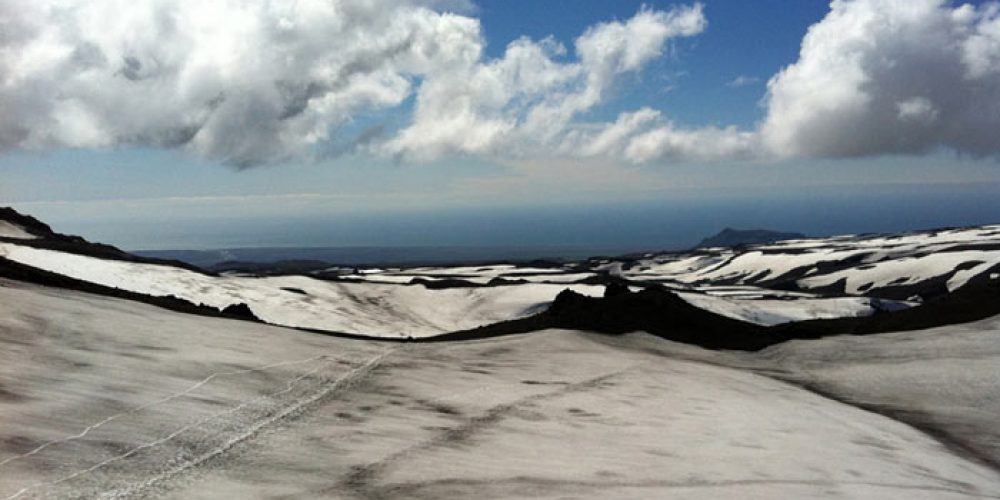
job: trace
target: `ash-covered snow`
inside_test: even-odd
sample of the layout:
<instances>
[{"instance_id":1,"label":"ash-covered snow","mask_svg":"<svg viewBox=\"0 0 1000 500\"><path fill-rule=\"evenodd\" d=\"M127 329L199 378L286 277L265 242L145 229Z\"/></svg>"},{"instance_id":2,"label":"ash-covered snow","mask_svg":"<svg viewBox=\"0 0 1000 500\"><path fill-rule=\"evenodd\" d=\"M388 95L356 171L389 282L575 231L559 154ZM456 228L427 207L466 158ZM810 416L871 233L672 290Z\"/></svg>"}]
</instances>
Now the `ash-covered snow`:
<instances>
[{"instance_id":1,"label":"ash-covered snow","mask_svg":"<svg viewBox=\"0 0 1000 500\"><path fill-rule=\"evenodd\" d=\"M748 370L785 380L871 411L892 416L936 436L957 453L1000 470L1000 396L1000 316L979 321L922 330L857 336L843 335L811 340L793 340L753 353L711 351L636 334L622 339L605 339L608 343L652 350L664 355Z\"/></svg>"},{"instance_id":2,"label":"ash-covered snow","mask_svg":"<svg viewBox=\"0 0 1000 500\"><path fill-rule=\"evenodd\" d=\"M828 347L812 351L808 342L779 346L762 357L699 350L639 334L616 338L554 330L512 337L455 344L393 345L336 338L249 323L184 315L133 302L0 281L0 420L0 498L145 496L175 498L382 497L431 498L888 498L926 499L988 497L1000 490L998 471L957 452L907 424L827 398L767 375L768 371L813 374L811 380L841 381L844 391L907 408L957 406L977 418L977 425L997 427L993 397L997 351L992 336L961 335L953 345L946 334L905 346L903 337L880 345L881 335L862 338L869 345L846 355L833 338ZM926 359L934 363L929 386L918 364ZM901 395L890 392L908 383ZM796 366L794 359L815 360Z\"/></svg>"}]
</instances>

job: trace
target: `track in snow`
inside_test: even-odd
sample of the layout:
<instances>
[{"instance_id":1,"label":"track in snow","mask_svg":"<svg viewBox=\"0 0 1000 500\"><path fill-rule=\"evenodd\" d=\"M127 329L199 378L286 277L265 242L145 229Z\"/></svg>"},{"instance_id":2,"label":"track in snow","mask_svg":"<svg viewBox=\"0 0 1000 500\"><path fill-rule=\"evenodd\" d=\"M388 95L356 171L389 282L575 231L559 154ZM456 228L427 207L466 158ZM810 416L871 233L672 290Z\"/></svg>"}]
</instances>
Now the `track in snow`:
<instances>
[{"instance_id":1,"label":"track in snow","mask_svg":"<svg viewBox=\"0 0 1000 500\"><path fill-rule=\"evenodd\" d=\"M218 446L196 457L140 482L101 493L100 498L124 498L138 493L164 480L169 479L191 468L201 464L224 453L236 445L254 436L266 427L302 410L327 395L364 377L395 349L391 349L382 352L369 359L362 365L338 377L331 383L322 385L318 390L295 400L275 413L254 422L242 432L228 439ZM297 376L288 381L282 390L264 395L223 411L216 413L180 428L161 438L135 447L126 452L100 462L92 466L56 480L28 486L10 496L5 500L14 500L38 489L56 486L89 474L113 463L133 456L142 451L157 447L189 431L217 419L231 415L262 400L277 397L292 391L299 382L321 371L326 363ZM194 384L200 387L204 383ZM328 361L334 358L326 357Z\"/></svg>"}]
</instances>

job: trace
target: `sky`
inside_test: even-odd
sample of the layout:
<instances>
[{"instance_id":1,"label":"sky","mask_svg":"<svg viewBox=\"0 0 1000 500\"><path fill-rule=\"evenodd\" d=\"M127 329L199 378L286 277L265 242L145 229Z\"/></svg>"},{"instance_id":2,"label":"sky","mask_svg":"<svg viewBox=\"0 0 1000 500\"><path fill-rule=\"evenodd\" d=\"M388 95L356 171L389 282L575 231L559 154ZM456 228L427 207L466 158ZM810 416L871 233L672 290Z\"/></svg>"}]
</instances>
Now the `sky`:
<instances>
[{"instance_id":1,"label":"sky","mask_svg":"<svg viewBox=\"0 0 1000 500\"><path fill-rule=\"evenodd\" d=\"M529 2L443 0L149 1L0 0L0 202L44 219L57 229L132 249L205 248L249 246L462 245L578 245L653 248L686 246L724 227L762 227L816 235L1000 223L1000 3L900 0L643 2L584 0Z\"/></svg>"}]
</instances>

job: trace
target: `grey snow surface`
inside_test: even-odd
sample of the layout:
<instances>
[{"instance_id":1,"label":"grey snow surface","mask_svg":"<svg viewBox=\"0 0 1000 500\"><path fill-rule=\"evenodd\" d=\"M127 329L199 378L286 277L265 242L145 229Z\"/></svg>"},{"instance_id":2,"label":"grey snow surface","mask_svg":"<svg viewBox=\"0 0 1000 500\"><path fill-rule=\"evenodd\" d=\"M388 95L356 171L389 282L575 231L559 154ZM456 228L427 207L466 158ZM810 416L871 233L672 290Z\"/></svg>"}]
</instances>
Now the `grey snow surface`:
<instances>
[{"instance_id":1,"label":"grey snow surface","mask_svg":"<svg viewBox=\"0 0 1000 500\"><path fill-rule=\"evenodd\" d=\"M337 338L245 322L185 315L138 303L3 280L0 291L0 498L554 498L995 498L1000 496L996 413L1000 320L905 333L790 342L755 354L708 351L639 334L613 338L579 332L550 330L488 340L447 344L393 344Z\"/></svg>"}]
</instances>

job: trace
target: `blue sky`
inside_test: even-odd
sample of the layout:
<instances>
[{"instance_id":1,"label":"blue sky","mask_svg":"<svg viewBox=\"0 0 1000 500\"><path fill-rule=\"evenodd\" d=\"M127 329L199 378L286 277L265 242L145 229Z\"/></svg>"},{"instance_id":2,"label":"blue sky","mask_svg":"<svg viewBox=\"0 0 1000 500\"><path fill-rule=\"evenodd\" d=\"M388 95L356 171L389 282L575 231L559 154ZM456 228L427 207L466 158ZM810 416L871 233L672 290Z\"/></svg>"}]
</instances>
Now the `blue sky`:
<instances>
[{"instance_id":1,"label":"blue sky","mask_svg":"<svg viewBox=\"0 0 1000 500\"><path fill-rule=\"evenodd\" d=\"M619 111L649 105L669 111L678 121L693 125L751 125L762 117L759 103L768 77L795 60L803 36L810 25L822 19L829 9L829 2L821 0L806 0L790 3L786 0L724 0L704 2L708 28L695 38L676 41L672 53L653 62L646 71L632 79L618 91L615 102L594 113L598 116L614 117ZM494 57L501 56L505 45L523 35L538 39L551 35L568 43L593 24L616 19L628 19L643 6L665 9L678 2L654 2L587 0L555 0L540 2L520 2L516 8L510 8L510 2L496 1L478 2L485 32L490 41L488 53ZM751 84L735 89L726 85L741 76L757 79Z\"/></svg>"},{"instance_id":2,"label":"blue sky","mask_svg":"<svg viewBox=\"0 0 1000 500\"><path fill-rule=\"evenodd\" d=\"M0 99L15 111L0 120L0 202L39 216L61 230L134 249L248 246L607 244L606 239L637 247L680 247L726 226L763 227L820 234L998 222L1000 174L994 118L988 111L1000 98L997 56L967 32L990 34L997 17L989 1L971 5L921 0L903 31L894 33L893 0L855 0L833 12L825 1L711 1L701 3L604 1L480 2L435 10L395 0L393 14L361 13L379 32L334 34L339 10L314 32L292 12L279 19L307 43L285 46L265 35L244 42L307 63L302 70L320 75L337 63L341 74L360 65L329 54L361 38L358 61L370 61L384 31L420 22L437 28L400 35L454 48L466 43L475 56L393 55L340 83L316 78L314 87L286 85L289 77L267 67L230 81L191 62L204 52L213 58L230 35L223 30L176 51L177 33L143 41L117 39L109 26L93 26L93 39L80 39L41 11L34 13L77 57L80 47L97 46L109 61L138 60L136 78L56 62L46 71L20 60L9 64L20 79ZM181 29L199 30L197 2L149 3L182 18ZM508 71L502 63L516 60L507 47L524 36L541 55ZM265 110L294 107L294 91L320 87L297 116L270 119ZM937 41L954 36L966 52L923 55L912 48ZM179 142L172 139L191 116L206 116L195 137ZM55 50L27 36L23 53L49 54ZM207 108L190 96L217 93L225 103ZM860 40L868 42L855 59L840 57ZM965 28L941 31L940 19L958 20ZM815 26L811 51L800 50L808 29ZM179 62L150 71L151 62L171 57ZM590 59L579 40L589 39L599 56ZM233 55L234 72L254 66ZM553 113L537 127L530 118L542 112ZM646 116L614 136L615 126ZM133 44L120 58L109 51ZM592 147L608 137L617 138L604 148ZM881 67L857 61L894 61ZM206 73L192 87L191 73ZM251 11L263 21L274 13ZM825 66L815 60L848 61ZM548 84L529 80L543 74Z\"/></svg>"}]
</instances>

